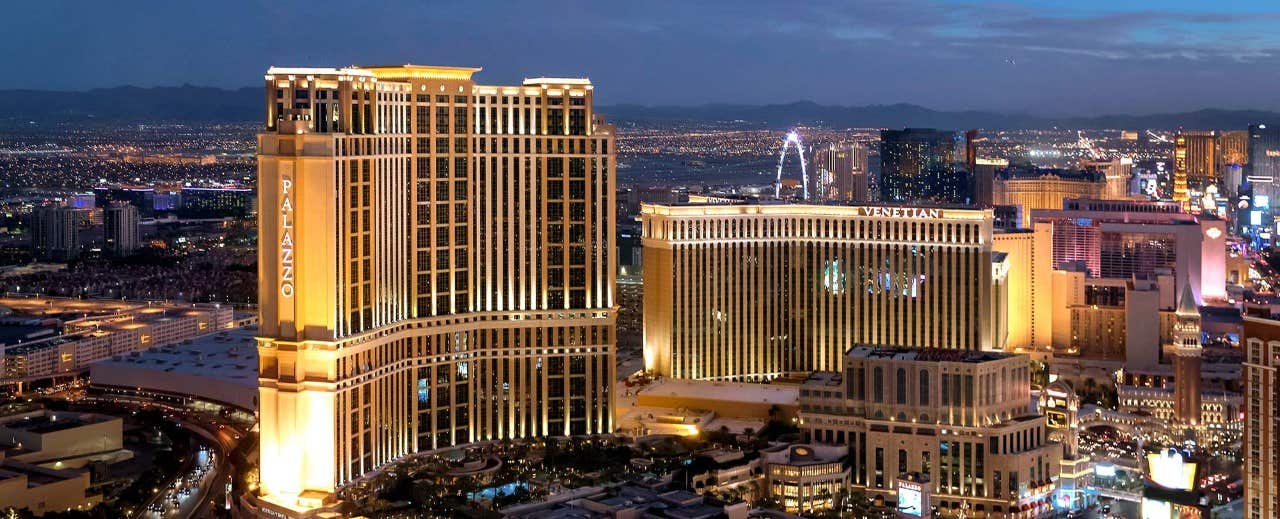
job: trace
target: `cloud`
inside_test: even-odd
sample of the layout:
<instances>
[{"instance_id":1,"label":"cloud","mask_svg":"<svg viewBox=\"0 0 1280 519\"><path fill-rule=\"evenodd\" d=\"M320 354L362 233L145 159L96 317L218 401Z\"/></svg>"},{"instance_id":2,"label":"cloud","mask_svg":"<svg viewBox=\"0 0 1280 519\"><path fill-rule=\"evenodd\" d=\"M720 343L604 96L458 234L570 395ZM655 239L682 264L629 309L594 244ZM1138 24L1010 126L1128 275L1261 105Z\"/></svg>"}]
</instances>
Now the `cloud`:
<instances>
[{"instance_id":1,"label":"cloud","mask_svg":"<svg viewBox=\"0 0 1280 519\"><path fill-rule=\"evenodd\" d=\"M1167 0L1157 9L1132 9L1110 0L976 2L971 0L809 0L801 2L754 0L667 0L604 2L583 0L509 1L388 0L360 8L335 0L231 0L204 4L143 0L127 11L105 2L68 1L16 3L0 21L0 45L22 52L0 53L0 67L26 72L0 78L0 88L85 88L103 86L195 83L229 86L254 85L268 65L332 65L409 62L485 66L480 82L503 83L538 74L592 76L602 103L691 104L705 102L785 102L802 99L841 104L912 102L936 107L1042 111L1158 111L1208 106L1278 109L1274 92L1280 81L1280 8L1271 0L1253 0L1252 12L1227 11L1216 5Z\"/></svg>"}]
</instances>

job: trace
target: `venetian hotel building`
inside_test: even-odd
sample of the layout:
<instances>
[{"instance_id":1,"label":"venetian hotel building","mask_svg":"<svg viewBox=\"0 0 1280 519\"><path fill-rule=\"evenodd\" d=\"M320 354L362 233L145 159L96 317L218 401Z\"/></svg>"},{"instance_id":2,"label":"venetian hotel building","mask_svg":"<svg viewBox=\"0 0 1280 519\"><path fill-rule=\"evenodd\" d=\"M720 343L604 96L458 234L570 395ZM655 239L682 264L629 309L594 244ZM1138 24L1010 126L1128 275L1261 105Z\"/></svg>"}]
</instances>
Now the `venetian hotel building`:
<instances>
[{"instance_id":1,"label":"venetian hotel building","mask_svg":"<svg viewBox=\"0 0 1280 519\"><path fill-rule=\"evenodd\" d=\"M615 148L613 129L592 113L593 86L585 79L536 78L517 86L481 86L470 78L479 68L404 66L341 68L271 68L265 77L266 131L258 136L260 308L261 504L267 515L307 516L331 502L337 488L406 454L486 440L611 432L611 382L614 378L615 310L614 302Z\"/></svg>"},{"instance_id":2,"label":"venetian hotel building","mask_svg":"<svg viewBox=\"0 0 1280 519\"><path fill-rule=\"evenodd\" d=\"M858 344L974 350L1004 350L1006 338L1006 254L992 252L992 211L972 209L782 204L708 204L671 206L643 205L644 341L646 369L674 378L756 381L798 371L839 370L845 352Z\"/></svg>"}]
</instances>

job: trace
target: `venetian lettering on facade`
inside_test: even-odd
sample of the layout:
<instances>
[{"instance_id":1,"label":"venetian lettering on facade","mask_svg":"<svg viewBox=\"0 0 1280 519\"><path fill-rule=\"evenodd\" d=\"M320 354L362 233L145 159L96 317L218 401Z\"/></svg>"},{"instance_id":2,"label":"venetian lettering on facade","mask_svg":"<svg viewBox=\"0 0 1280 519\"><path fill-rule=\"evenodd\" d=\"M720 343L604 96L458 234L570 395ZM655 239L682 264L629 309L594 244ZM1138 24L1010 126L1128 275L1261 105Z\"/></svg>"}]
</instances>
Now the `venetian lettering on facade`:
<instances>
[{"instance_id":1,"label":"venetian lettering on facade","mask_svg":"<svg viewBox=\"0 0 1280 519\"><path fill-rule=\"evenodd\" d=\"M902 219L934 219L942 217L942 209L928 208L884 207L868 206L858 208L861 216Z\"/></svg>"}]
</instances>

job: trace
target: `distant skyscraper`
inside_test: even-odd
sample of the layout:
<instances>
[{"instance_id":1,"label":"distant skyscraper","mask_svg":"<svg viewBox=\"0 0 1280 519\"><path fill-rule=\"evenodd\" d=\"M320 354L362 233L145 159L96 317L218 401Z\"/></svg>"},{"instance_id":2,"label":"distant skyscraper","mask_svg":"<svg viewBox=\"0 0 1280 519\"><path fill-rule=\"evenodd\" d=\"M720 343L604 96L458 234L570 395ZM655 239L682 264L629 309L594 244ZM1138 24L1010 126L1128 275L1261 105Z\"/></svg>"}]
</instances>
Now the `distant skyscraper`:
<instances>
[{"instance_id":1,"label":"distant skyscraper","mask_svg":"<svg viewBox=\"0 0 1280 519\"><path fill-rule=\"evenodd\" d=\"M1246 519L1272 519L1280 516L1280 378L1277 374L1280 369L1280 321L1245 316L1242 341L1245 358L1244 368L1245 424L1243 443L1244 467L1244 510Z\"/></svg>"},{"instance_id":2,"label":"distant skyscraper","mask_svg":"<svg viewBox=\"0 0 1280 519\"><path fill-rule=\"evenodd\" d=\"M1245 167L1245 183L1252 192L1252 212L1245 217L1249 226L1262 233L1273 224L1275 212L1271 207L1280 191L1280 152L1280 125L1257 124L1248 126L1248 163Z\"/></svg>"},{"instance_id":3,"label":"distant skyscraper","mask_svg":"<svg viewBox=\"0 0 1280 519\"><path fill-rule=\"evenodd\" d=\"M1064 199L1087 198L1103 198L1109 189L1103 173L1092 171L1050 170L1036 169L1008 169L1000 174L994 181L994 205L1013 205L1021 207L1019 227L1030 228L1031 211L1045 209L1061 209ZM977 169L980 173L985 167L980 159Z\"/></svg>"},{"instance_id":4,"label":"distant skyscraper","mask_svg":"<svg viewBox=\"0 0 1280 519\"><path fill-rule=\"evenodd\" d=\"M1273 183L1280 180L1280 125L1255 124L1249 126L1248 135L1248 145L1247 172L1249 182L1255 185L1262 184L1268 186L1268 192Z\"/></svg>"},{"instance_id":5,"label":"distant skyscraper","mask_svg":"<svg viewBox=\"0 0 1280 519\"><path fill-rule=\"evenodd\" d=\"M872 181L869 160L869 150L865 144L857 143L851 145L851 154L853 179L852 197L854 201L871 202L878 198L878 192L873 193L876 184Z\"/></svg>"},{"instance_id":6,"label":"distant skyscraper","mask_svg":"<svg viewBox=\"0 0 1280 519\"><path fill-rule=\"evenodd\" d=\"M1117 157L1119 158L1092 160L1080 160L1080 168L1094 170L1103 173L1107 183L1107 187L1104 198L1113 199L1125 198L1129 196L1129 188L1132 175L1133 162L1131 158L1125 157Z\"/></svg>"},{"instance_id":7,"label":"distant skyscraper","mask_svg":"<svg viewBox=\"0 0 1280 519\"><path fill-rule=\"evenodd\" d=\"M141 218L149 218L154 216L156 191L152 188L144 187L130 187L117 186L113 187L99 187L94 189L97 206L105 208L113 202L127 202L137 207Z\"/></svg>"},{"instance_id":8,"label":"distant skyscraper","mask_svg":"<svg viewBox=\"0 0 1280 519\"><path fill-rule=\"evenodd\" d=\"M814 200L848 200L852 181L852 159L849 148L832 144L824 147L819 147L813 150L810 167L812 170L810 191Z\"/></svg>"},{"instance_id":9,"label":"distant skyscraper","mask_svg":"<svg viewBox=\"0 0 1280 519\"><path fill-rule=\"evenodd\" d=\"M83 212L72 207L46 206L35 209L32 214L30 231L32 254L39 259L53 261L69 261L78 258L80 254L79 221Z\"/></svg>"},{"instance_id":10,"label":"distant skyscraper","mask_svg":"<svg viewBox=\"0 0 1280 519\"><path fill-rule=\"evenodd\" d=\"M134 252L139 247L139 213L136 207L127 203L115 203L104 210L104 239L107 251L116 256L126 256Z\"/></svg>"},{"instance_id":11,"label":"distant skyscraper","mask_svg":"<svg viewBox=\"0 0 1280 519\"><path fill-rule=\"evenodd\" d=\"M1220 194L1232 201L1239 192L1241 183L1243 179L1243 168L1248 162L1248 150L1249 134L1246 130L1223 131L1218 134L1217 143L1218 154L1217 176L1220 180Z\"/></svg>"},{"instance_id":12,"label":"distant skyscraper","mask_svg":"<svg viewBox=\"0 0 1280 519\"><path fill-rule=\"evenodd\" d=\"M817 191L818 199L855 201L864 202L868 200L869 179L867 168L868 153L865 147L857 143L846 145L833 145L819 148L813 152L813 165L819 185Z\"/></svg>"},{"instance_id":13,"label":"distant skyscraper","mask_svg":"<svg viewBox=\"0 0 1280 519\"><path fill-rule=\"evenodd\" d=\"M969 173L963 170L965 149L957 149L957 133L930 129L908 128L903 130L882 130L880 146L881 171L880 176L880 201L888 203L913 204L974 204L974 187Z\"/></svg>"},{"instance_id":14,"label":"distant skyscraper","mask_svg":"<svg viewBox=\"0 0 1280 519\"><path fill-rule=\"evenodd\" d=\"M253 189L229 188L183 188L179 195L180 203L178 209L179 215L184 218L208 218L241 217L249 215L255 206L255 194Z\"/></svg>"},{"instance_id":15,"label":"distant skyscraper","mask_svg":"<svg viewBox=\"0 0 1280 519\"><path fill-rule=\"evenodd\" d=\"M995 159L975 158L972 164L967 167L973 180L974 190L974 205L980 208L989 208L995 205L995 179L999 170L1008 166L1008 161L1003 159Z\"/></svg>"},{"instance_id":16,"label":"distant skyscraper","mask_svg":"<svg viewBox=\"0 0 1280 519\"><path fill-rule=\"evenodd\" d=\"M1236 130L1219 132L1216 141L1219 174L1221 178L1221 168L1226 165L1238 165L1242 166L1248 163L1248 138L1249 132L1244 130Z\"/></svg>"},{"instance_id":17,"label":"distant skyscraper","mask_svg":"<svg viewBox=\"0 0 1280 519\"><path fill-rule=\"evenodd\" d=\"M1218 183L1218 166L1219 162L1217 146L1218 140L1216 132L1210 131L1195 131L1185 130L1179 132L1175 138L1174 165L1175 188L1174 199L1185 204L1190 200L1185 197L1189 191L1200 193L1207 187ZM1184 198L1178 199L1179 181L1182 185Z\"/></svg>"},{"instance_id":18,"label":"distant skyscraper","mask_svg":"<svg viewBox=\"0 0 1280 519\"><path fill-rule=\"evenodd\" d=\"M487 86L473 82L474 68L405 65L361 68L271 68L265 78L266 128L258 137L259 244L261 517L315 517L342 486L405 455L482 441L613 432L612 385L615 379L616 175L614 128L593 112L594 86L584 78L532 78L519 85Z\"/></svg>"}]
</instances>

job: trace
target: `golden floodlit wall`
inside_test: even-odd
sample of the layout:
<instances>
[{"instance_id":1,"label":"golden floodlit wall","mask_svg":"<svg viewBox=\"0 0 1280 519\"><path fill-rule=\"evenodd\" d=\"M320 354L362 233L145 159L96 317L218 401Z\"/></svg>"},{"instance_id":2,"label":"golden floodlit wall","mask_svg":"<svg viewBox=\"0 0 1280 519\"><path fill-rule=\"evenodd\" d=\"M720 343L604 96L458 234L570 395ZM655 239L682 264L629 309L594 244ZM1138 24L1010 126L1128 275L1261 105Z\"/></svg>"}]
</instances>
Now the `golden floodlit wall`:
<instances>
[{"instance_id":1,"label":"golden floodlit wall","mask_svg":"<svg viewBox=\"0 0 1280 519\"><path fill-rule=\"evenodd\" d=\"M1032 229L994 233L993 250L1007 254L1010 266L1008 280L1008 343L1006 349L1011 352L1047 354L1052 341L1053 324L1052 303L1052 224L1038 222Z\"/></svg>"},{"instance_id":2,"label":"golden floodlit wall","mask_svg":"<svg viewBox=\"0 0 1280 519\"><path fill-rule=\"evenodd\" d=\"M741 204L729 205L643 206L645 367L672 378L752 380L774 377L788 372L838 369L845 350L860 344L983 350L1003 347L1005 332L993 309L1007 269L992 262L992 213L988 210L869 206Z\"/></svg>"},{"instance_id":3,"label":"golden floodlit wall","mask_svg":"<svg viewBox=\"0 0 1280 519\"><path fill-rule=\"evenodd\" d=\"M367 68L272 68L266 78L267 131L259 135L260 453L262 507L271 515L303 516L332 502L337 488L407 454L488 440L611 433L615 333L614 260L616 163L613 128L592 113L593 85L579 78L534 78L519 86L480 86L470 80L478 69L405 65Z\"/></svg>"}]
</instances>

